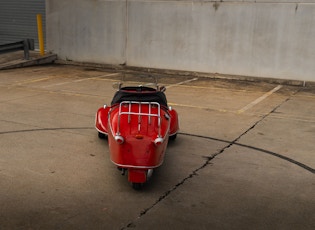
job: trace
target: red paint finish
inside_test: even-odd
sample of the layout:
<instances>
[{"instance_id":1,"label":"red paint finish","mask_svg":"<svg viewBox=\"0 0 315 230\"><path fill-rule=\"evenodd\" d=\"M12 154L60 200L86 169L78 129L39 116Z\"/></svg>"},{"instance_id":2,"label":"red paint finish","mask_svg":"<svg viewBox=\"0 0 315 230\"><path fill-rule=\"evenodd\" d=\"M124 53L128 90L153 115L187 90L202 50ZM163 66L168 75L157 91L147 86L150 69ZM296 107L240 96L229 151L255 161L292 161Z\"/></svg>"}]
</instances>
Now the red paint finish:
<instances>
[{"instance_id":1,"label":"red paint finish","mask_svg":"<svg viewBox=\"0 0 315 230\"><path fill-rule=\"evenodd\" d=\"M123 170L128 170L128 180L133 183L144 183L147 179L148 170L158 167L163 163L165 152L169 139L169 135L175 136L179 128L178 121L178 116L175 110L169 110L164 93L154 89L140 86L141 87L125 87L116 92L111 106L98 109L96 116L96 122L95 126L99 133L108 135L108 141L111 161Z\"/></svg>"}]
</instances>

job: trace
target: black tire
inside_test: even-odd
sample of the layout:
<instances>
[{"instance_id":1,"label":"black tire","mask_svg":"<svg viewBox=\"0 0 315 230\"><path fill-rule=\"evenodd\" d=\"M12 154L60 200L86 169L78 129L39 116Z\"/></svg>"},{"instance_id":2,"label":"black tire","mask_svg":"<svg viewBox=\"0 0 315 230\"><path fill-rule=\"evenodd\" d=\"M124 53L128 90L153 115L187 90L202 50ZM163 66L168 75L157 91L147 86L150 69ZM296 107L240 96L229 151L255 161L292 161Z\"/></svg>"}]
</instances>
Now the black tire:
<instances>
[{"instance_id":1,"label":"black tire","mask_svg":"<svg viewBox=\"0 0 315 230\"><path fill-rule=\"evenodd\" d=\"M101 139L107 139L107 135L103 133L99 132L98 133L98 137Z\"/></svg>"},{"instance_id":2,"label":"black tire","mask_svg":"<svg viewBox=\"0 0 315 230\"><path fill-rule=\"evenodd\" d=\"M174 140L177 138L177 134L175 134L170 136L169 135L169 140L173 141Z\"/></svg>"},{"instance_id":3,"label":"black tire","mask_svg":"<svg viewBox=\"0 0 315 230\"><path fill-rule=\"evenodd\" d=\"M132 185L133 189L138 190L142 189L143 185L142 183L132 183Z\"/></svg>"}]
</instances>

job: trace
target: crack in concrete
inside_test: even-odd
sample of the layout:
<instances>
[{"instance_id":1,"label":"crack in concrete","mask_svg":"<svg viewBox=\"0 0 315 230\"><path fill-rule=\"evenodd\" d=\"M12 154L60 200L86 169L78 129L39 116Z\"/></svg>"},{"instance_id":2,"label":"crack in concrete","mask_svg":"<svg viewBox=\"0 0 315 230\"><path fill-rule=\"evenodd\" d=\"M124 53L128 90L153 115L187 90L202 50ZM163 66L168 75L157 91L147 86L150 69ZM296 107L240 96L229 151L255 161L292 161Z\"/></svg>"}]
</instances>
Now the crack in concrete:
<instances>
[{"instance_id":1,"label":"crack in concrete","mask_svg":"<svg viewBox=\"0 0 315 230\"><path fill-rule=\"evenodd\" d=\"M221 150L210 156L205 157L207 160L198 168L192 171L188 176L184 178L178 183L162 195L149 207L140 212L139 216L134 220L127 224L125 227L121 228L121 230L123 230L127 228L132 228L136 227L135 223L135 220L139 219L145 215L147 213L159 203L169 196L172 192L179 188L182 185L188 180L192 178L198 174L198 172L210 164L211 161L217 156L221 154L234 145L241 145L242 147L242 144L237 143L241 138L254 128L267 117L271 114L273 113L285 103L291 99L293 95L294 95L300 91L301 90L298 90L292 94L287 98L279 104L276 106L268 113L263 116L250 127L231 142L226 141L226 143L230 143L221 149Z\"/></svg>"},{"instance_id":2,"label":"crack in concrete","mask_svg":"<svg viewBox=\"0 0 315 230\"><path fill-rule=\"evenodd\" d=\"M233 142L226 146L216 153L214 154L215 155L204 157L208 159L198 168L192 171L188 176L183 179L178 183L162 195L149 207L140 212L140 215L135 219L138 219L145 215L148 212L153 208L160 202L165 199L169 195L179 187L185 183L185 182L191 178L192 178L197 175L198 171L199 171L209 165L211 160L212 160L218 155L222 153L233 145ZM120 229L123 230L127 228L131 228L135 227L134 220L126 225L127 226Z\"/></svg>"},{"instance_id":3,"label":"crack in concrete","mask_svg":"<svg viewBox=\"0 0 315 230\"><path fill-rule=\"evenodd\" d=\"M192 178L198 174L198 170L199 171L209 165L212 160L217 156L224 152L227 149L231 147L234 143L234 142L238 140L238 138L236 138L236 139L223 148L212 156L209 156L203 157L207 159L200 167L192 171L188 176L183 179L178 183L162 195L149 207L140 212L140 215L135 219L138 219L145 215L145 214L153 208L160 202L165 199L165 198L179 187L185 183L185 182L191 178ZM128 228L132 228L135 227L134 221L132 221L125 227L121 228L121 230Z\"/></svg>"}]
</instances>

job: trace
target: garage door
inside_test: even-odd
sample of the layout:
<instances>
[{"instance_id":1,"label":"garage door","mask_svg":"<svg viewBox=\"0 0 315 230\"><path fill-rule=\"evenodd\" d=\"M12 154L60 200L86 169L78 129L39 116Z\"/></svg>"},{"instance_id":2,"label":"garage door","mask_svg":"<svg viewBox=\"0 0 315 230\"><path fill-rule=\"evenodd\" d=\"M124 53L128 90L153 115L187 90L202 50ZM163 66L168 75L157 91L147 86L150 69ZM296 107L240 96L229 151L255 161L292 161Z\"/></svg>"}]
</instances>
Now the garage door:
<instances>
[{"instance_id":1,"label":"garage door","mask_svg":"<svg viewBox=\"0 0 315 230\"><path fill-rule=\"evenodd\" d=\"M34 39L35 43L35 48L39 48L38 42L37 27L37 23L36 14L42 14L43 22L44 35L45 33L45 0L0 0L0 44L3 44L22 40L28 38Z\"/></svg>"}]
</instances>

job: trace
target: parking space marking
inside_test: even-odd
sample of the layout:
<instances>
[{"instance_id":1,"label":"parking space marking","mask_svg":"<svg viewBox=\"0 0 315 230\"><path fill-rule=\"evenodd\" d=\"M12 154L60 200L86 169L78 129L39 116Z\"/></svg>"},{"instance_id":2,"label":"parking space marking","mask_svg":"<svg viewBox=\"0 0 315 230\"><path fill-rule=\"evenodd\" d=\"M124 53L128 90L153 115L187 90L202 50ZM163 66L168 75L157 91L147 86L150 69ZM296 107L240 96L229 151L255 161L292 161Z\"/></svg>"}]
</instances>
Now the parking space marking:
<instances>
[{"instance_id":1,"label":"parking space marking","mask_svg":"<svg viewBox=\"0 0 315 230\"><path fill-rule=\"evenodd\" d=\"M195 78L191 79L184 81L174 84L169 85L164 88L168 88L180 85L194 81L198 80L198 78Z\"/></svg>"},{"instance_id":2,"label":"parking space marking","mask_svg":"<svg viewBox=\"0 0 315 230\"><path fill-rule=\"evenodd\" d=\"M51 78L52 77L46 77L42 78L28 79L23 81L17 82L17 85L20 85L33 83L41 81L44 81Z\"/></svg>"},{"instance_id":3,"label":"parking space marking","mask_svg":"<svg viewBox=\"0 0 315 230\"><path fill-rule=\"evenodd\" d=\"M193 108L205 110L214 111L222 112L227 113L225 112L235 113L235 112L223 109L216 109L208 107L201 106L191 105L182 104L176 103L168 103L168 105L173 106L184 107Z\"/></svg>"},{"instance_id":4,"label":"parking space marking","mask_svg":"<svg viewBox=\"0 0 315 230\"><path fill-rule=\"evenodd\" d=\"M110 74L104 75L94 77L86 78L75 80L72 82L80 82L93 79L97 79L105 77L116 76L114 75L118 75L121 73L114 73Z\"/></svg>"},{"instance_id":5,"label":"parking space marking","mask_svg":"<svg viewBox=\"0 0 315 230\"><path fill-rule=\"evenodd\" d=\"M211 86L204 86L188 85L181 85L181 87L186 88L202 89L211 90L216 90L225 91L232 92L230 91L237 92L246 92L253 91L255 90L241 89L236 89L226 88Z\"/></svg>"},{"instance_id":6,"label":"parking space marking","mask_svg":"<svg viewBox=\"0 0 315 230\"><path fill-rule=\"evenodd\" d=\"M117 75L121 74L119 73L111 73L113 74L101 75L99 76L86 78L74 80L72 81L68 81L52 84L41 87L43 88L47 88L57 86L63 85L71 83L75 83L84 81L94 79L100 79L106 77L114 76Z\"/></svg>"},{"instance_id":7,"label":"parking space marking","mask_svg":"<svg viewBox=\"0 0 315 230\"><path fill-rule=\"evenodd\" d=\"M242 113L246 111L256 105L264 100L271 95L277 91L282 88L282 85L278 85L278 86L271 90L255 100L250 103L242 108L243 109L238 110L238 113Z\"/></svg>"}]
</instances>

